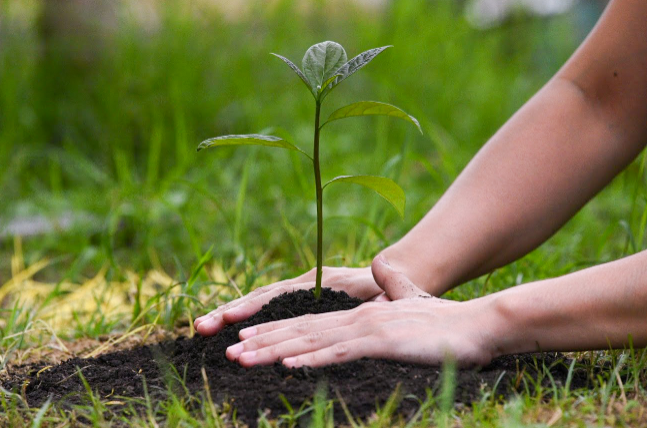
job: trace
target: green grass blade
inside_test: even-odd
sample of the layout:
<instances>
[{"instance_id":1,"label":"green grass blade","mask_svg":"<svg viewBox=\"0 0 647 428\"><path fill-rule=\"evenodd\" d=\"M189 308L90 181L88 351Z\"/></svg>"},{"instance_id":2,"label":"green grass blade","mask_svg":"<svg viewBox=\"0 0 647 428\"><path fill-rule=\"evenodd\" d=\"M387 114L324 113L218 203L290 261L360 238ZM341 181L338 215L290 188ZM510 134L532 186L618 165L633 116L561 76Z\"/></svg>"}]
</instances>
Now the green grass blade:
<instances>
[{"instance_id":1,"label":"green grass blade","mask_svg":"<svg viewBox=\"0 0 647 428\"><path fill-rule=\"evenodd\" d=\"M247 160L244 166L236 202L235 211L234 234L234 244L239 251L242 251L243 247L241 243L241 237L244 226L244 209L248 183L250 165L255 161L253 157Z\"/></svg>"},{"instance_id":2,"label":"green grass blade","mask_svg":"<svg viewBox=\"0 0 647 428\"><path fill-rule=\"evenodd\" d=\"M401 187L397 185L394 181L388 178L382 177L362 175L356 175L354 176L339 176L334 178L325 184L323 188L327 187L330 184L337 182L344 182L357 184L375 191L394 207L401 217L404 217L404 213L406 201L405 194Z\"/></svg>"},{"instance_id":3,"label":"green grass blade","mask_svg":"<svg viewBox=\"0 0 647 428\"><path fill-rule=\"evenodd\" d=\"M47 400L39 409L35 417L32 422L31 428L40 428L42 424L45 415L50 406L52 400L51 395Z\"/></svg>"},{"instance_id":4,"label":"green grass blade","mask_svg":"<svg viewBox=\"0 0 647 428\"><path fill-rule=\"evenodd\" d=\"M191 274L187 282L187 288L189 291L189 296L194 294L190 292L193 290L193 287L197 280L200 273L204 267L213 257L213 244L202 256L199 260L197 266L193 269Z\"/></svg>"},{"instance_id":5,"label":"green grass blade","mask_svg":"<svg viewBox=\"0 0 647 428\"><path fill-rule=\"evenodd\" d=\"M443 364L443 368L441 376L441 389L439 393L439 427L447 427L452 423L450 418L454 405L456 386L456 363L449 356Z\"/></svg>"}]
</instances>

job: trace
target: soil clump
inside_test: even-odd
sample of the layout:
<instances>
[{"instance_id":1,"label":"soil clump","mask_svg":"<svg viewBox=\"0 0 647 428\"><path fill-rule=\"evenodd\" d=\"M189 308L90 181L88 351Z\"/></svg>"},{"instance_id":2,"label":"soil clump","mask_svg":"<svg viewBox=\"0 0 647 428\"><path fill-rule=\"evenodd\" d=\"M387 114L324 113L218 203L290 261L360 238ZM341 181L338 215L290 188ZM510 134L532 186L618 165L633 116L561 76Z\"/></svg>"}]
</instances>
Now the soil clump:
<instances>
[{"instance_id":1,"label":"soil clump","mask_svg":"<svg viewBox=\"0 0 647 428\"><path fill-rule=\"evenodd\" d=\"M167 397L170 390L182 397L189 395L199 397L205 390L202 367L207 377L214 404L229 403L234 407L239 421L255 426L260 411L269 419L274 419L287 412L280 394L296 409L313 396L319 384L326 383L329 398L342 397L353 417L365 419L386 402L399 384L402 397L397 412L406 418L417 412L420 402L412 396L424 401L428 389L436 393L440 390L441 368L393 361L368 359L320 368L287 369L279 363L245 369L225 357L225 348L239 341L238 331L251 325L313 313L351 309L362 303L359 299L351 298L345 293L323 289L321 299L316 300L310 291L302 291L278 296L246 321L225 327L219 334L209 337L180 338L151 345L102 355L91 359L72 358L46 370L36 365L21 376L14 377L5 388L18 390L28 381L24 394L30 407L39 407L49 398L62 407L88 403L86 391L79 370L90 387L104 400L120 400L125 397L145 399L144 383L153 405ZM564 385L567 378L569 361L557 353L515 355L498 358L482 369L457 370L455 402L468 404L479 399L486 390L498 398L506 398L525 387L527 376L535 379L546 367L556 385ZM576 371L571 381L571 389L587 386L587 376ZM342 406L335 402L334 415L336 424L347 423ZM109 406L116 413L127 411L128 406ZM545 385L550 385L549 376L543 376Z\"/></svg>"}]
</instances>

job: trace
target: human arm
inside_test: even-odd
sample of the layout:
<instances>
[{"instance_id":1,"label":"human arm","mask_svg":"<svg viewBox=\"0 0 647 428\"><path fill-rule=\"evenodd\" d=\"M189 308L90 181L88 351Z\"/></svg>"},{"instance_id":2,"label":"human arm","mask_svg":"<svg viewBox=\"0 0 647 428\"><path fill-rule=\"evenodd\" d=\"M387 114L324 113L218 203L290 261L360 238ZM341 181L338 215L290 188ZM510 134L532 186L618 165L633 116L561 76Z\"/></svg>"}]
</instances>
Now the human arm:
<instances>
[{"instance_id":1,"label":"human arm","mask_svg":"<svg viewBox=\"0 0 647 428\"><path fill-rule=\"evenodd\" d=\"M635 347L647 347L647 250L632 256L560 277L522 285L483 297L464 302L453 302L435 298L417 298L364 304L353 310L301 317L258 325L240 331L241 342L228 348L226 356L246 367L258 364L271 364L278 360L288 367L318 366L349 361L364 357L393 359L417 363L438 364L450 355L462 366L484 365L499 355L537 351L570 351L627 347L631 338ZM388 275L391 266L373 266L391 281L401 282L405 280L398 272Z\"/></svg>"},{"instance_id":2,"label":"human arm","mask_svg":"<svg viewBox=\"0 0 647 428\"><path fill-rule=\"evenodd\" d=\"M517 259L541 244L557 230L636 156L647 142L647 2L636 0L617 0L611 2L595 29L559 72L494 135L473 159L429 213L401 240L381 253L418 285L433 295L440 295L452 287Z\"/></svg>"}]
</instances>

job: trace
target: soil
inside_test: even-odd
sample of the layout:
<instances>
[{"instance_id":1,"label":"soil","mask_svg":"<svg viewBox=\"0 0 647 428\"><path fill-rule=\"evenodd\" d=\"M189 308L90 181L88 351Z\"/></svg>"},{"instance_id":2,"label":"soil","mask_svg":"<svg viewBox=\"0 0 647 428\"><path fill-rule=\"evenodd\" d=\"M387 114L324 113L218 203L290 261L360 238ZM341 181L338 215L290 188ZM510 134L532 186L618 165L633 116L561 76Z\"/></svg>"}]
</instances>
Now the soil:
<instances>
[{"instance_id":1,"label":"soil","mask_svg":"<svg viewBox=\"0 0 647 428\"><path fill-rule=\"evenodd\" d=\"M271 420L287 412L281 394L297 410L305 400L310 400L321 383L327 384L329 398L342 397L352 415L361 420L371 416L378 406L382 406L399 385L403 397L397 411L405 418L414 414L420 405L417 399L424 400L428 389L435 393L440 389L441 368L383 360L364 359L353 362L319 368L288 369L278 363L246 369L225 358L225 348L238 341L238 331L251 325L313 313L350 309L362 302L343 293L324 289L320 300L316 300L310 291L301 291L276 297L258 313L244 322L228 326L216 336L184 338L112 353L89 359L73 358L38 373L44 365L33 365L23 376L17 375L9 382L9 389L19 390L28 381L23 393L31 407L39 407L50 397L64 408L86 402L84 385L78 373L79 369L92 389L106 401L117 400L121 397L144 398L144 382L153 403L166 398L169 389L182 396L188 394L199 397L206 390L201 368L205 370L214 403L230 403L236 410L237 420L254 426L261 411ZM528 375L534 379L546 368L558 386L566 383L569 361L561 355L553 353L515 355L498 358L485 368L457 371L455 402L467 404L482 398L484 391L490 391L495 398L503 399L534 384L523 380ZM571 383L571 388L586 387L587 375L577 372ZM334 416L337 424L348 422L341 405L335 403ZM115 413L128 411L127 406L108 406ZM550 385L549 376L543 376L545 385ZM176 380L184 377L184 387Z\"/></svg>"}]
</instances>

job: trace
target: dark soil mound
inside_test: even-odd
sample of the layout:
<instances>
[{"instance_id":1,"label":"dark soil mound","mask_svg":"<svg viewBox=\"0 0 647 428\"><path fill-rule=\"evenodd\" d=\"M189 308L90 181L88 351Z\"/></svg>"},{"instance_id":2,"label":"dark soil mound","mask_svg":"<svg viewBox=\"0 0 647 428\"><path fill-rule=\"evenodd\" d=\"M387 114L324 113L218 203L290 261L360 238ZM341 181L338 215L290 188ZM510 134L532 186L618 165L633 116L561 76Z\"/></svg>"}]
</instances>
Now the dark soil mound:
<instances>
[{"instance_id":1,"label":"dark soil mound","mask_svg":"<svg viewBox=\"0 0 647 428\"><path fill-rule=\"evenodd\" d=\"M440 368L380 360L364 360L321 368L288 369L279 364L245 369L225 358L225 348L238 341L238 330L252 325L306 314L351 309L362 302L345 294L324 289L320 301L315 300L311 292L301 291L276 297L258 313L246 321L226 327L219 335L206 338L180 339L87 359L73 358L37 375L35 369L31 372L25 393L30 406L39 406L50 397L64 406L83 403L85 388L76 370L80 370L92 389L108 400L122 396L144 398L144 380L152 401L164 399L170 387L179 395L186 394L178 379L178 373L191 395L204 392L203 367L209 380L211 393L215 403L231 402L236 408L239 420L254 425L260 411L269 411L269 418L275 418L287 411L280 398L282 393L296 410L306 400L312 397L321 382L326 382L329 391L338 391L354 416L364 418L372 414L378 405L382 406L400 383L403 396L410 394L424 400L427 388L435 392L440 388ZM524 373L534 377L546 366L556 384L564 384L567 377L568 363L555 354L509 356L497 359L488 366L478 370L461 370L457 372L456 402L468 403L481 398L484 384L486 391L496 387L495 396L507 397L523 384ZM406 397L397 409L405 418L417 410L419 401ZM347 422L341 406L335 404L335 420L339 423ZM574 389L586 385L586 376L575 376L571 384ZM16 379L13 386L22 385L25 379Z\"/></svg>"}]
</instances>

